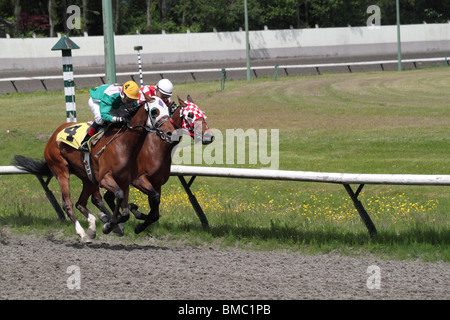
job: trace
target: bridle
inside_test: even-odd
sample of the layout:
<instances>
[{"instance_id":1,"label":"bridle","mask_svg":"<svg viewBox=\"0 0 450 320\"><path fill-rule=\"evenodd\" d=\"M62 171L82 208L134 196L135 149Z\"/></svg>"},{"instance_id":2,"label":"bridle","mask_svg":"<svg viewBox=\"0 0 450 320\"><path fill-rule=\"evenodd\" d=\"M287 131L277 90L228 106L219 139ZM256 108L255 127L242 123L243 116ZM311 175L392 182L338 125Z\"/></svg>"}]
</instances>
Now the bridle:
<instances>
[{"instance_id":1,"label":"bridle","mask_svg":"<svg viewBox=\"0 0 450 320\"><path fill-rule=\"evenodd\" d=\"M180 119L186 123L189 129L189 134L191 137L195 137L195 131L193 123L192 125L189 121L188 122L184 116L182 106L178 105L176 105L173 101L172 103L169 107L170 120L175 127L178 127L175 129L183 129L182 125L180 126L174 122L172 118L175 113L179 108L180 110ZM204 118L199 118L201 119L203 123L205 121Z\"/></svg>"},{"instance_id":2,"label":"bridle","mask_svg":"<svg viewBox=\"0 0 450 320\"><path fill-rule=\"evenodd\" d=\"M134 109L138 109L143 105L145 105L146 110L151 126L145 125L133 126L132 127L130 122L125 123L127 124L128 129L132 130L140 128L144 129L148 133L154 133L164 141L164 142L171 143L171 139L165 132L160 129L164 123L171 120L171 117L168 115L163 117L156 122L154 122L154 118L149 114L151 112L147 106L145 101L145 103L141 103L137 108Z\"/></svg>"},{"instance_id":3,"label":"bridle","mask_svg":"<svg viewBox=\"0 0 450 320\"><path fill-rule=\"evenodd\" d=\"M131 130L138 129L144 129L148 133L154 133L164 141L168 143L172 143L171 136L167 135L165 132L160 129L163 124L171 120L170 114L161 118L155 124L153 117L148 113L152 111L150 111L145 102L140 104L136 107L129 110L127 110L129 116L133 117L142 106L145 105L147 116L150 120L151 126L145 125L131 126L131 121L127 121L126 124L122 125L118 131L114 135L101 149L95 156L97 159L105 149L112 141L116 139L120 132L126 127Z\"/></svg>"}]
</instances>

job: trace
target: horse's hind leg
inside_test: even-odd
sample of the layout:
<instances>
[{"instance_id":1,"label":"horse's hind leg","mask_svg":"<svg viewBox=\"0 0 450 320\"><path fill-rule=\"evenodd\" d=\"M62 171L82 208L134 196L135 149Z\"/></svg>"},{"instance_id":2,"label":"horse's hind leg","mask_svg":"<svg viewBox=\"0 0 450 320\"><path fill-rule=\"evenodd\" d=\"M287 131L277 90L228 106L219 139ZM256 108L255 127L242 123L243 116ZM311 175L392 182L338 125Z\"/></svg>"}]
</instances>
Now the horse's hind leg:
<instances>
[{"instance_id":1,"label":"horse's hind leg","mask_svg":"<svg viewBox=\"0 0 450 320\"><path fill-rule=\"evenodd\" d=\"M70 192L69 173L67 172L61 173L55 172L55 175L59 183L62 194L63 208L74 225L77 233L81 238L82 242L90 242L92 241L86 234L83 228L78 221L75 216L73 208L73 204L70 197Z\"/></svg>"},{"instance_id":2,"label":"horse's hind leg","mask_svg":"<svg viewBox=\"0 0 450 320\"><path fill-rule=\"evenodd\" d=\"M95 226L96 219L89 211L87 208L87 203L90 195L94 193L98 188L98 187L90 183L83 182L83 189L79 199L76 204L76 208L88 219L89 225L87 232L87 236L91 239L95 239L96 235L96 224Z\"/></svg>"}]
</instances>

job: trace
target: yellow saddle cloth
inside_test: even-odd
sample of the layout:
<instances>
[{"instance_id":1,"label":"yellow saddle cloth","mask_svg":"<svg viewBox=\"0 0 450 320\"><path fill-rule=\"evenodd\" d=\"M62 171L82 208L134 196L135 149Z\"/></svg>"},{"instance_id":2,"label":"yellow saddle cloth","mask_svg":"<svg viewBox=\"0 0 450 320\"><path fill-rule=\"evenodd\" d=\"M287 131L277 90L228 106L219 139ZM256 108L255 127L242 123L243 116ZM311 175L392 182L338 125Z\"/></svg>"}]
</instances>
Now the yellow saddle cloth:
<instances>
[{"instance_id":1,"label":"yellow saddle cloth","mask_svg":"<svg viewBox=\"0 0 450 320\"><path fill-rule=\"evenodd\" d=\"M89 123L78 123L64 129L58 133L56 140L63 142L71 146L76 149L80 148L81 143L86 135L87 131L90 126ZM88 142L89 150L91 150L91 141L103 131L97 132L94 136L90 138Z\"/></svg>"}]
</instances>

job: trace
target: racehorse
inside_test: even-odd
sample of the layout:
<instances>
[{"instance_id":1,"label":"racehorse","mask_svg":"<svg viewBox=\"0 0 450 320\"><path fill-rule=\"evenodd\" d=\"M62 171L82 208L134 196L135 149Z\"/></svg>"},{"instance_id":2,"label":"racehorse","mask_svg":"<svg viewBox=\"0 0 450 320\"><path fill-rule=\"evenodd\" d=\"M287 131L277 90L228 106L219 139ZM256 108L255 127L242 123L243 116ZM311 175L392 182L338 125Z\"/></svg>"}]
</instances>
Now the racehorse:
<instances>
[{"instance_id":1,"label":"racehorse","mask_svg":"<svg viewBox=\"0 0 450 320\"><path fill-rule=\"evenodd\" d=\"M128 199L129 186L138 173L137 156L147 136L154 136L161 141L160 147L171 144L172 135L176 134L174 126L170 121L168 108L159 98L146 96L146 101L143 107L137 109L128 124L106 130L103 136L92 149L92 171L94 179L90 179L89 175L83 164L82 152L57 139L58 134L63 131L71 136L77 128L76 123L66 123L57 128L46 144L44 151L44 162L21 156L15 156L15 165L31 173L50 177L55 176L59 183L63 200L63 208L73 223L77 233L81 238L82 242L92 242L96 235L95 218L88 210L86 206L89 198L92 194L92 203L103 212L108 212L103 203L99 190L99 186L113 193L117 204L110 221L102 227L103 232L107 234L120 223L126 222L129 218ZM70 197L69 178L70 174L74 174L82 180L83 188L75 207L89 220L87 235L74 214L73 205ZM122 208L122 216L118 213ZM147 134L153 132L157 134ZM158 153L162 151L154 150Z\"/></svg>"},{"instance_id":2,"label":"racehorse","mask_svg":"<svg viewBox=\"0 0 450 320\"><path fill-rule=\"evenodd\" d=\"M170 144L164 144L152 135L148 135L138 155L138 176L132 183L135 187L148 196L148 200L150 207L150 211L147 215L138 211L136 205L130 203L130 209L136 218L145 221L136 225L134 230L136 234L140 233L150 225L159 219L159 209L161 190L162 185L166 183L170 176L172 150L178 144L179 140ZM205 120L206 117L203 111L193 102L192 98L188 95L187 100L183 101L178 97L179 105L171 109L171 120L175 128L179 131L183 130L189 134L196 142L201 141L204 145L212 142L214 138L213 132L208 126ZM112 210L114 210L114 195L110 192L106 192L104 198ZM179 133L177 137L182 137Z\"/></svg>"}]
</instances>

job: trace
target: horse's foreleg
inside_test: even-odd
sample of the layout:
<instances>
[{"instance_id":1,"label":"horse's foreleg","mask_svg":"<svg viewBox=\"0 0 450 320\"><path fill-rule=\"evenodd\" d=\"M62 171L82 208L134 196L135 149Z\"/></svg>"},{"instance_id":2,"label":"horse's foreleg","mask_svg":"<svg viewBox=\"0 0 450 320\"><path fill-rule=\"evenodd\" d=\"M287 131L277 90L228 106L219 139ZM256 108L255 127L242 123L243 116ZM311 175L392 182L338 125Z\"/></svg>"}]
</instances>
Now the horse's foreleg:
<instances>
[{"instance_id":1,"label":"horse's foreleg","mask_svg":"<svg viewBox=\"0 0 450 320\"><path fill-rule=\"evenodd\" d=\"M150 206L151 210L148 218L150 222L150 224L155 222L159 220L159 214L160 196L161 192L160 190L156 190L152 188L152 192L148 195L148 199Z\"/></svg>"},{"instance_id":2,"label":"horse's foreleg","mask_svg":"<svg viewBox=\"0 0 450 320\"><path fill-rule=\"evenodd\" d=\"M109 191L107 191L104 196L104 198L111 210L114 211L116 210L115 196L113 192ZM125 213L123 209L122 211L122 215L119 214L119 218L120 222L126 222L129 218L130 217L126 218L127 214L129 217L128 206L125 211ZM122 200L122 201L124 205L128 203L128 195L129 191L124 192L124 196L126 196L126 199ZM110 220L111 216L108 216L106 220L101 222L106 222Z\"/></svg>"},{"instance_id":3,"label":"horse's foreleg","mask_svg":"<svg viewBox=\"0 0 450 320\"><path fill-rule=\"evenodd\" d=\"M76 208L88 219L89 225L87 232L87 236L91 239L95 239L96 235L96 224L95 226L96 219L89 211L87 208L87 203L90 195L94 193L99 188L91 183L83 182L83 189L79 199L76 204Z\"/></svg>"},{"instance_id":4,"label":"horse's foreleg","mask_svg":"<svg viewBox=\"0 0 450 320\"><path fill-rule=\"evenodd\" d=\"M102 200L101 194L100 193L98 189L97 190L92 196L91 200L94 205L101 211L98 215L98 216L101 222L106 223L110 222L112 215L111 213ZM112 231L116 234L120 236L124 235L124 228L123 223L119 223L118 225L114 226ZM108 194L112 195L112 200L114 204L114 194L109 191L104 195ZM112 209L113 211L115 207L115 203Z\"/></svg>"},{"instance_id":5,"label":"horse's foreleg","mask_svg":"<svg viewBox=\"0 0 450 320\"><path fill-rule=\"evenodd\" d=\"M126 187L126 192L123 191L109 173L103 177L101 185L109 191L113 192L116 200L116 205L112 216L109 222L105 223L102 229L104 234L108 234L112 231L115 226L121 222L125 222L129 217L128 208L126 203L124 206L123 202L128 200L128 187ZM124 217L119 216L120 208L124 209L125 207L124 213Z\"/></svg>"},{"instance_id":6,"label":"horse's foreleg","mask_svg":"<svg viewBox=\"0 0 450 320\"><path fill-rule=\"evenodd\" d=\"M109 191L108 191L103 195L104 199L108 205L111 210L114 211L116 206L115 201L115 197L113 192Z\"/></svg>"},{"instance_id":7,"label":"horse's foreleg","mask_svg":"<svg viewBox=\"0 0 450 320\"><path fill-rule=\"evenodd\" d=\"M129 211L131 211L137 220L145 220L146 216L146 215L137 210L138 208L138 206L137 205L133 203L129 203L128 206ZM113 193L109 191L107 191L104 195L103 199L104 198L110 208L114 211L116 205L115 204L115 198Z\"/></svg>"},{"instance_id":8,"label":"horse's foreleg","mask_svg":"<svg viewBox=\"0 0 450 320\"><path fill-rule=\"evenodd\" d=\"M105 223L109 222L112 216L111 212L109 210L105 205L102 199L100 192L97 190L92 196L91 200L94 205L101 211L98 215L99 219L104 223ZM115 207L114 200L114 195L111 191L107 191L104 196L104 198L111 209L114 211ZM107 200L107 195L111 195L112 197L112 201L114 205L111 208L111 206L108 199Z\"/></svg>"},{"instance_id":9,"label":"horse's foreleg","mask_svg":"<svg viewBox=\"0 0 450 320\"><path fill-rule=\"evenodd\" d=\"M128 220L130 216L128 204L129 198L129 186L127 186L124 190L124 197L121 203L122 214L120 215L119 216L119 223L124 223Z\"/></svg>"},{"instance_id":10,"label":"horse's foreleg","mask_svg":"<svg viewBox=\"0 0 450 320\"><path fill-rule=\"evenodd\" d=\"M152 187L149 191L148 195L148 199L150 207L150 211L146 218L144 222L139 224L135 226L135 233L137 234L141 232L147 228L150 225L155 222L159 219L159 214L160 196L160 192L157 191Z\"/></svg>"},{"instance_id":11,"label":"horse's foreleg","mask_svg":"<svg viewBox=\"0 0 450 320\"><path fill-rule=\"evenodd\" d=\"M153 186L145 175L140 175L133 183L133 185L139 190L145 194L148 195L152 194L154 190ZM146 220L148 216L148 215L145 214L137 210L138 206L134 204L130 204L129 207L136 219L141 220ZM150 205L150 200L149 203Z\"/></svg>"}]
</instances>

